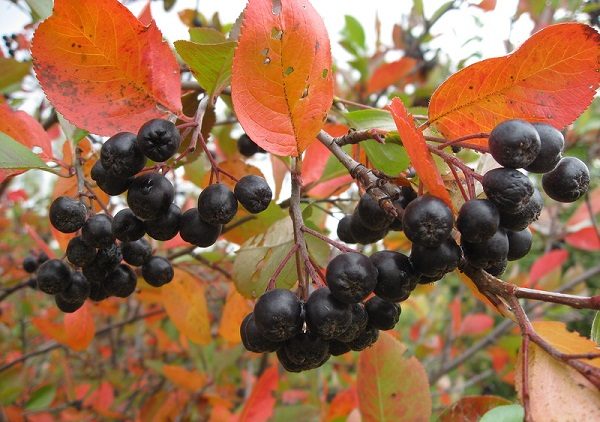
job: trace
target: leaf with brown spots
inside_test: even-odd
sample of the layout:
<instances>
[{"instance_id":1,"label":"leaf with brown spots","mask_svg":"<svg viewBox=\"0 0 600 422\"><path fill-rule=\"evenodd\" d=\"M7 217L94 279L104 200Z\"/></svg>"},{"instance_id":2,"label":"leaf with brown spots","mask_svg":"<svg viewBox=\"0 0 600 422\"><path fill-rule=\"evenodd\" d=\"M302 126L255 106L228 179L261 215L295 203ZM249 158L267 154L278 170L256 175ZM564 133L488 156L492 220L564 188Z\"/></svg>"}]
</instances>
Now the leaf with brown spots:
<instances>
[{"instance_id":1,"label":"leaf with brown spots","mask_svg":"<svg viewBox=\"0 0 600 422\"><path fill-rule=\"evenodd\" d=\"M468 134L491 131L501 121L515 118L535 122L545 122L560 129L571 123L589 106L600 83L600 34L592 27L579 23L563 23L549 26L533 35L518 49L510 55L484 60L467 67L450 77L433 94L429 108L429 121L449 140ZM487 145L486 138L469 141L481 145Z\"/></svg>"},{"instance_id":2,"label":"leaf with brown spots","mask_svg":"<svg viewBox=\"0 0 600 422\"><path fill-rule=\"evenodd\" d=\"M124 6L116 0L81 1L77 0L55 0L53 14L39 26L35 33L32 48L35 72L47 96L57 110L76 126L101 135L111 135L120 131L137 131L145 121L165 115L166 110L179 114L181 110L179 68L175 57L153 21L146 27Z\"/></svg>"}]
</instances>

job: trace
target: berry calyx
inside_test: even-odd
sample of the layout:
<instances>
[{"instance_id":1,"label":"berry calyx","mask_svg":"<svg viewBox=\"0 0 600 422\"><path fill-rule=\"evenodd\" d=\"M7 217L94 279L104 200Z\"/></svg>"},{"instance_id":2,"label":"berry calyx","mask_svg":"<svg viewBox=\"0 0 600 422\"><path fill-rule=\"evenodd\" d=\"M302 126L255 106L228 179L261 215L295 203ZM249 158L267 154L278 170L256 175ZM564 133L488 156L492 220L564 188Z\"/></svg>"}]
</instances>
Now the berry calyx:
<instances>
[{"instance_id":1,"label":"berry calyx","mask_svg":"<svg viewBox=\"0 0 600 422\"><path fill-rule=\"evenodd\" d=\"M347 252L339 255L330 261L327 267L326 281L332 295L341 302L350 304L359 302L365 298L372 292L376 285L377 281L377 269L373 264L369 258L362 254L353 252Z\"/></svg>"},{"instance_id":2,"label":"berry calyx","mask_svg":"<svg viewBox=\"0 0 600 422\"><path fill-rule=\"evenodd\" d=\"M217 183L209 186L202 191L198 199L198 207L199 217L204 221L213 225L225 224L232 220L237 211L238 203L234 194L225 184Z\"/></svg>"},{"instance_id":3,"label":"berry calyx","mask_svg":"<svg viewBox=\"0 0 600 422\"><path fill-rule=\"evenodd\" d=\"M137 141L140 149L145 156L156 162L164 162L173 156L180 146L181 140L181 136L175 125L170 121L162 119L153 119L143 124L137 135Z\"/></svg>"},{"instance_id":4,"label":"berry calyx","mask_svg":"<svg viewBox=\"0 0 600 422\"><path fill-rule=\"evenodd\" d=\"M73 233L80 229L85 223L87 215L87 210L84 204L79 201L73 199L65 196L60 196L53 201L49 210L49 218L52 225L55 228L59 231L65 233Z\"/></svg>"},{"instance_id":5,"label":"berry calyx","mask_svg":"<svg viewBox=\"0 0 600 422\"><path fill-rule=\"evenodd\" d=\"M249 175L241 178L236 184L234 188L234 195L243 207L249 212L253 214L259 213L267 209L272 198L272 191L265 179L255 175Z\"/></svg>"},{"instance_id":6,"label":"berry calyx","mask_svg":"<svg viewBox=\"0 0 600 422\"><path fill-rule=\"evenodd\" d=\"M454 221L452 212L445 202L438 198L427 194L420 197L414 200L408 205L404 211L403 220L403 226L406 236L413 242L429 247L434 247L439 245L450 236Z\"/></svg>"}]
</instances>

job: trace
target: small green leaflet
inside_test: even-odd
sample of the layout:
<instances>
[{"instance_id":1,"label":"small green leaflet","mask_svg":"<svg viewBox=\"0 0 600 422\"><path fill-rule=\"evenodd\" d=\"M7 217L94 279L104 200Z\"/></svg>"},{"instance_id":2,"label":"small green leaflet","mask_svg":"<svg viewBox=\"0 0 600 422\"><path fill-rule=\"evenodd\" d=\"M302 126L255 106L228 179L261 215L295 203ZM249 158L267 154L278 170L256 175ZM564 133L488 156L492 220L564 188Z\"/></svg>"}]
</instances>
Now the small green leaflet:
<instances>
[{"instance_id":1,"label":"small green leaflet","mask_svg":"<svg viewBox=\"0 0 600 422\"><path fill-rule=\"evenodd\" d=\"M595 317L592 324L590 336L591 340L595 342L600 345L600 311L596 311Z\"/></svg>"},{"instance_id":2,"label":"small green leaflet","mask_svg":"<svg viewBox=\"0 0 600 422\"><path fill-rule=\"evenodd\" d=\"M524 408L520 405L517 404L513 405L509 405L499 406L486 412L480 420L480 422L522 422L524 419Z\"/></svg>"},{"instance_id":3,"label":"small green leaflet","mask_svg":"<svg viewBox=\"0 0 600 422\"><path fill-rule=\"evenodd\" d=\"M48 170L49 168L39 157L30 150L4 133L0 132L0 169L31 169L35 168Z\"/></svg>"},{"instance_id":4,"label":"small green leaflet","mask_svg":"<svg viewBox=\"0 0 600 422\"><path fill-rule=\"evenodd\" d=\"M31 64L27 62L20 62L13 59L0 57L0 92L8 92L12 89L14 89L19 86L23 78L30 72Z\"/></svg>"},{"instance_id":5,"label":"small green leaflet","mask_svg":"<svg viewBox=\"0 0 600 422\"><path fill-rule=\"evenodd\" d=\"M30 398L25 405L25 409L29 411L39 411L48 408L54 400L57 391L56 386L51 385L47 385L40 388L33 392Z\"/></svg>"}]
</instances>

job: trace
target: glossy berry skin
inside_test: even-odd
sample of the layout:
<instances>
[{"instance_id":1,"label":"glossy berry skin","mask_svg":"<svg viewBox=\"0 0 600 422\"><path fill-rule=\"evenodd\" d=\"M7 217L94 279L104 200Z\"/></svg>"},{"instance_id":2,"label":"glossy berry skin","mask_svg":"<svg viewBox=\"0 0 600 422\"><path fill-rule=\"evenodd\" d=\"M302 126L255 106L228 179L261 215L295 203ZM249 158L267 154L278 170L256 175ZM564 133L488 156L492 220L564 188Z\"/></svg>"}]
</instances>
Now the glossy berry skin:
<instances>
[{"instance_id":1,"label":"glossy berry skin","mask_svg":"<svg viewBox=\"0 0 600 422\"><path fill-rule=\"evenodd\" d=\"M406 236L414 243L429 247L434 247L439 245L450 236L454 221L452 212L448 206L441 200L431 195L424 195L414 200L406 207L403 217L403 225Z\"/></svg>"},{"instance_id":2,"label":"glossy berry skin","mask_svg":"<svg viewBox=\"0 0 600 422\"><path fill-rule=\"evenodd\" d=\"M336 337L337 340L348 343L352 341L358 337L363 330L367 327L368 321L368 315L363 304L361 303L356 303L351 305L351 322L346 330Z\"/></svg>"},{"instance_id":3,"label":"glossy berry skin","mask_svg":"<svg viewBox=\"0 0 600 422\"><path fill-rule=\"evenodd\" d=\"M532 245L532 234L530 230L526 228L526 229L519 231L506 231L509 244L509 247L507 255L507 260L512 261L517 260L525 256L529 253Z\"/></svg>"},{"instance_id":4,"label":"glossy berry skin","mask_svg":"<svg viewBox=\"0 0 600 422\"><path fill-rule=\"evenodd\" d=\"M282 345L282 343L270 341L263 336L256 325L253 312L252 312L246 316L242 322L240 328L240 334L243 345L247 350L255 353L274 352Z\"/></svg>"},{"instance_id":5,"label":"glossy berry skin","mask_svg":"<svg viewBox=\"0 0 600 422\"><path fill-rule=\"evenodd\" d=\"M306 313L306 321L308 329L315 334L326 340L336 338L344 332L351 324L351 307L347 304L341 302L336 299L327 287L317 289L310 295L305 307Z\"/></svg>"},{"instance_id":6,"label":"glossy berry skin","mask_svg":"<svg viewBox=\"0 0 600 422\"><path fill-rule=\"evenodd\" d=\"M94 290L94 284L103 284L109 271L114 267L108 268L100 265L100 263L95 260L92 263L82 267L82 273L90 283L92 286L92 290Z\"/></svg>"},{"instance_id":7,"label":"glossy berry skin","mask_svg":"<svg viewBox=\"0 0 600 422\"><path fill-rule=\"evenodd\" d=\"M132 268L125 264L121 264L108 274L105 283L105 288L110 295L122 298L129 297L135 290L137 283L137 277Z\"/></svg>"},{"instance_id":8,"label":"glossy berry skin","mask_svg":"<svg viewBox=\"0 0 600 422\"><path fill-rule=\"evenodd\" d=\"M53 201L49 210L49 216L51 224L59 231L65 233L73 233L80 229L86 221L87 211L84 204L71 198L64 196L60 196Z\"/></svg>"},{"instance_id":9,"label":"glossy berry skin","mask_svg":"<svg viewBox=\"0 0 600 422\"><path fill-rule=\"evenodd\" d=\"M66 290L71 283L72 277L72 273L70 269L63 261L56 259L50 259L38 267L37 276L38 288L45 293L50 294L57 294Z\"/></svg>"},{"instance_id":10,"label":"glossy berry skin","mask_svg":"<svg viewBox=\"0 0 600 422\"><path fill-rule=\"evenodd\" d=\"M302 306L300 301L294 293L286 289L273 289L263 294L257 301L254 310L255 321L260 333L270 341L281 342L289 339L301 332L303 320L302 317Z\"/></svg>"},{"instance_id":11,"label":"glossy berry skin","mask_svg":"<svg viewBox=\"0 0 600 422\"><path fill-rule=\"evenodd\" d=\"M349 252L340 254L330 261L327 267L326 278L327 285L335 298L341 302L350 304L360 302L369 295L375 287L377 282L377 269L368 257L362 254L353 252Z\"/></svg>"},{"instance_id":12,"label":"glossy berry skin","mask_svg":"<svg viewBox=\"0 0 600 422\"><path fill-rule=\"evenodd\" d=\"M180 146L181 140L180 133L172 122L162 119L152 119L144 124L140 129L137 136L137 140L139 147L145 156L156 162L164 162L173 156Z\"/></svg>"},{"instance_id":13,"label":"glossy berry skin","mask_svg":"<svg viewBox=\"0 0 600 422\"><path fill-rule=\"evenodd\" d=\"M528 177L522 173L514 169L508 168L496 168L485 173L482 182L484 191L488 199L494 203L500 212L515 213L523 209L533 194L534 188Z\"/></svg>"},{"instance_id":14,"label":"glossy berry skin","mask_svg":"<svg viewBox=\"0 0 600 422\"><path fill-rule=\"evenodd\" d=\"M234 188L234 195L242 206L249 212L253 214L259 213L267 209L272 198L272 191L265 179L255 175L249 175L241 178L236 184Z\"/></svg>"},{"instance_id":15,"label":"glossy berry skin","mask_svg":"<svg viewBox=\"0 0 600 422\"><path fill-rule=\"evenodd\" d=\"M370 256L371 261L377 269L378 273L377 279L377 283L374 290L375 294L381 298L391 302L400 302L406 300L418 282L418 276L414 269L410 260L407 256L398 252L386 250L382 250L375 253Z\"/></svg>"},{"instance_id":16,"label":"glossy berry skin","mask_svg":"<svg viewBox=\"0 0 600 422\"><path fill-rule=\"evenodd\" d=\"M351 223L351 215L346 215L338 222L337 231L337 235L340 240L348 244L353 244L357 243L357 242L352 233L350 225Z\"/></svg>"},{"instance_id":17,"label":"glossy berry skin","mask_svg":"<svg viewBox=\"0 0 600 422\"><path fill-rule=\"evenodd\" d=\"M147 260L151 258L152 254L152 249L150 243L146 239L142 238L138 240L131 242L124 242L120 244L123 258L128 264L135 266L140 266L144 264Z\"/></svg>"},{"instance_id":18,"label":"glossy berry skin","mask_svg":"<svg viewBox=\"0 0 600 422\"><path fill-rule=\"evenodd\" d=\"M75 266L82 267L89 264L95 260L96 254L96 248L88 244L81 239L82 238L78 236L71 239L67 245L66 254L68 260Z\"/></svg>"},{"instance_id":19,"label":"glossy berry skin","mask_svg":"<svg viewBox=\"0 0 600 422\"><path fill-rule=\"evenodd\" d=\"M151 220L157 218L168 209L174 198L174 188L170 181L165 177L157 173L146 173L136 177L129 188L127 196L127 203L136 216L143 220Z\"/></svg>"},{"instance_id":20,"label":"glossy berry skin","mask_svg":"<svg viewBox=\"0 0 600 422\"><path fill-rule=\"evenodd\" d=\"M183 213L180 220L180 235L183 240L199 247L208 247L212 245L217 241L222 229L222 225L214 225L207 223L200 218L198 208L192 208Z\"/></svg>"},{"instance_id":21,"label":"glossy berry skin","mask_svg":"<svg viewBox=\"0 0 600 422\"><path fill-rule=\"evenodd\" d=\"M103 248L111 246L114 242L114 238L112 232L112 222L110 217L105 214L96 214L88 219L82 228L81 237L82 240L89 245L98 248Z\"/></svg>"},{"instance_id":22,"label":"glossy berry skin","mask_svg":"<svg viewBox=\"0 0 600 422\"><path fill-rule=\"evenodd\" d=\"M113 236L123 242L131 242L139 239L143 237L145 233L145 229L144 222L138 218L130 208L125 208L116 213L112 222L112 230Z\"/></svg>"},{"instance_id":23,"label":"glossy berry skin","mask_svg":"<svg viewBox=\"0 0 600 422\"><path fill-rule=\"evenodd\" d=\"M308 332L306 333L300 333L288 340L283 345L278 351L277 355L280 361L286 370L293 372L318 368L329 359L329 344L330 343Z\"/></svg>"},{"instance_id":24,"label":"glossy berry skin","mask_svg":"<svg viewBox=\"0 0 600 422\"><path fill-rule=\"evenodd\" d=\"M494 159L502 166L512 168L521 168L526 166L533 162L539 153L541 145L539 134L533 125L522 120L507 120L497 125L491 132L488 140L489 150Z\"/></svg>"},{"instance_id":25,"label":"glossy berry skin","mask_svg":"<svg viewBox=\"0 0 600 422\"><path fill-rule=\"evenodd\" d=\"M553 170L545 174L542 178L542 186L546 194L555 201L567 203L573 202L579 199L588 191L589 187L590 177L589 170L584 162L574 157L564 157Z\"/></svg>"},{"instance_id":26,"label":"glossy berry skin","mask_svg":"<svg viewBox=\"0 0 600 422\"><path fill-rule=\"evenodd\" d=\"M85 301L85 300L77 302L67 302L62 295L56 295L55 298L55 302L58 309L65 313L72 313L76 311L82 307Z\"/></svg>"},{"instance_id":27,"label":"glossy berry skin","mask_svg":"<svg viewBox=\"0 0 600 422\"><path fill-rule=\"evenodd\" d=\"M356 243L364 244L368 244L376 242L384 238L388 231L387 227L381 230L374 231L365 226L356 209L355 209L350 219L350 230L353 237L356 241Z\"/></svg>"},{"instance_id":28,"label":"glossy berry skin","mask_svg":"<svg viewBox=\"0 0 600 422\"><path fill-rule=\"evenodd\" d=\"M110 174L103 166L99 159L92 168L91 173L91 177L97 184L100 189L109 195L114 196L118 195L126 191L129 187L133 180L133 177L123 178L116 177Z\"/></svg>"},{"instance_id":29,"label":"glossy berry skin","mask_svg":"<svg viewBox=\"0 0 600 422\"><path fill-rule=\"evenodd\" d=\"M379 336L379 330L374 327L369 325L365 330L361 332L357 338L351 342L350 341L350 346L352 350L357 351L361 351L369 347L376 342Z\"/></svg>"},{"instance_id":30,"label":"glossy berry skin","mask_svg":"<svg viewBox=\"0 0 600 422\"><path fill-rule=\"evenodd\" d=\"M234 193L224 184L217 183L209 186L202 191L198 199L198 205L199 217L204 221L213 225L225 224L232 220L237 211L238 203Z\"/></svg>"},{"instance_id":31,"label":"glossy berry skin","mask_svg":"<svg viewBox=\"0 0 600 422\"><path fill-rule=\"evenodd\" d=\"M34 273L37 269L38 267L38 263L37 258L31 255L29 255L24 258L23 263L23 268L26 272L30 273Z\"/></svg>"},{"instance_id":32,"label":"glossy berry skin","mask_svg":"<svg viewBox=\"0 0 600 422\"><path fill-rule=\"evenodd\" d=\"M433 248L429 248L413 242L410 259L414 269L421 277L425 276L432 279L429 281L434 281L440 278L445 274L454 270L458 265L461 255L461 249L451 237L438 246Z\"/></svg>"},{"instance_id":33,"label":"glossy berry skin","mask_svg":"<svg viewBox=\"0 0 600 422\"><path fill-rule=\"evenodd\" d=\"M472 242L481 242L492 237L497 230L500 222L500 214L495 205L490 201L483 199L471 199L463 204L459 211L456 223L456 227L461 234L461 240Z\"/></svg>"},{"instance_id":34,"label":"glossy berry skin","mask_svg":"<svg viewBox=\"0 0 600 422\"><path fill-rule=\"evenodd\" d=\"M256 153L264 153L265 151L253 141L247 134L243 134L237 141L237 146L239 153L247 157L250 157Z\"/></svg>"},{"instance_id":35,"label":"glossy berry skin","mask_svg":"<svg viewBox=\"0 0 600 422\"><path fill-rule=\"evenodd\" d=\"M61 297L61 301L63 302L72 304L81 303L86 300L89 296L91 288L90 284L86 277L81 273L81 272L77 271L72 273L72 281L70 285L62 292L57 295Z\"/></svg>"},{"instance_id":36,"label":"glossy berry skin","mask_svg":"<svg viewBox=\"0 0 600 422\"><path fill-rule=\"evenodd\" d=\"M561 154L564 147L564 138L561 132L549 125L540 123L534 123L533 125L538 133L540 138L541 144L540 150L533 162L526 166L525 170L535 173L546 173L554 169L561 159Z\"/></svg>"},{"instance_id":37,"label":"glossy berry skin","mask_svg":"<svg viewBox=\"0 0 600 422\"><path fill-rule=\"evenodd\" d=\"M377 231L388 228L391 223L393 218L386 213L384 209L380 207L378 203L369 193L365 193L360 199L357 205L357 212L364 226L373 231Z\"/></svg>"},{"instance_id":38,"label":"glossy berry skin","mask_svg":"<svg viewBox=\"0 0 600 422\"><path fill-rule=\"evenodd\" d=\"M181 215L181 209L176 204L172 203L166 212L154 220L149 220L145 222L144 226L147 234L154 239L162 241L169 240L176 236L179 231Z\"/></svg>"},{"instance_id":39,"label":"glossy berry skin","mask_svg":"<svg viewBox=\"0 0 600 422\"><path fill-rule=\"evenodd\" d=\"M368 315L368 322L369 326L382 330L391 330L398 322L401 310L400 306L394 303L384 300L377 296L374 296L365 303L365 308Z\"/></svg>"},{"instance_id":40,"label":"glossy berry skin","mask_svg":"<svg viewBox=\"0 0 600 422\"><path fill-rule=\"evenodd\" d=\"M131 177L143 169L146 163L146 159L138 145L135 134L127 132L121 132L109 138L102 146L100 153L100 160L104 168L114 177L124 179Z\"/></svg>"},{"instance_id":41,"label":"glossy berry skin","mask_svg":"<svg viewBox=\"0 0 600 422\"><path fill-rule=\"evenodd\" d=\"M499 229L491 238L483 242L475 243L463 242L462 247L465 257L471 266L478 268L485 268L493 265L501 261L506 260L509 248L508 239L506 233L503 229Z\"/></svg>"},{"instance_id":42,"label":"glossy berry skin","mask_svg":"<svg viewBox=\"0 0 600 422\"><path fill-rule=\"evenodd\" d=\"M148 284L154 287L159 287L172 281L174 275L174 271L172 266L168 259L160 256L151 256L142 266L142 275Z\"/></svg>"},{"instance_id":43,"label":"glossy berry skin","mask_svg":"<svg viewBox=\"0 0 600 422\"><path fill-rule=\"evenodd\" d=\"M500 212L500 226L508 230L517 231L523 230L538 219L541 213L544 203L542 195L538 190L534 188L534 192L529 200L521 210L513 214L502 212Z\"/></svg>"}]
</instances>

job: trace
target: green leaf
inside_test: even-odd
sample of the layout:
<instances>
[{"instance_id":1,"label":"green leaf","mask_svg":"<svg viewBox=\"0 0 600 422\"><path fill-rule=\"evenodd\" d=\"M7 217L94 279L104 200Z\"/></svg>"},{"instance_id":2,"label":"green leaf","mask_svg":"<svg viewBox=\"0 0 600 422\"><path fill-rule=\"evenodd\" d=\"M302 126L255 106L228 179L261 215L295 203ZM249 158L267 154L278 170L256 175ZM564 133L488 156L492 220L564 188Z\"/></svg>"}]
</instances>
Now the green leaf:
<instances>
[{"instance_id":1,"label":"green leaf","mask_svg":"<svg viewBox=\"0 0 600 422\"><path fill-rule=\"evenodd\" d=\"M51 15L53 6L53 0L26 0L26 2L30 8L32 12L32 17L34 21L47 19Z\"/></svg>"},{"instance_id":2,"label":"green leaf","mask_svg":"<svg viewBox=\"0 0 600 422\"><path fill-rule=\"evenodd\" d=\"M224 34L212 28L190 28L189 31L190 37L190 41L201 44L216 44L226 42L227 40Z\"/></svg>"},{"instance_id":3,"label":"green leaf","mask_svg":"<svg viewBox=\"0 0 600 422\"><path fill-rule=\"evenodd\" d=\"M353 55L359 55L366 50L366 41L364 29L358 20L349 15L345 15L345 25L341 32L343 39L342 45Z\"/></svg>"},{"instance_id":4,"label":"green leaf","mask_svg":"<svg viewBox=\"0 0 600 422\"><path fill-rule=\"evenodd\" d=\"M42 410L48 408L53 401L56 395L57 389L55 385L47 385L40 388L33 392L30 398L25 405L25 409L29 411L37 411Z\"/></svg>"},{"instance_id":5,"label":"green leaf","mask_svg":"<svg viewBox=\"0 0 600 422\"><path fill-rule=\"evenodd\" d=\"M50 168L35 154L30 150L4 133L0 132L0 169L30 169L35 168L48 170Z\"/></svg>"},{"instance_id":6,"label":"green leaf","mask_svg":"<svg viewBox=\"0 0 600 422\"><path fill-rule=\"evenodd\" d=\"M175 47L178 53L190 68L195 77L201 86L206 90L209 95L219 92L228 85L230 84L231 76L233 55L236 44L235 42L206 43L199 43L181 40L175 42Z\"/></svg>"},{"instance_id":7,"label":"green leaf","mask_svg":"<svg viewBox=\"0 0 600 422\"><path fill-rule=\"evenodd\" d=\"M164 0L163 2L163 6L164 10L168 12L169 11L172 9L175 4L176 0Z\"/></svg>"},{"instance_id":8,"label":"green leaf","mask_svg":"<svg viewBox=\"0 0 600 422\"><path fill-rule=\"evenodd\" d=\"M392 141L388 142L386 137L386 144L381 144L373 140L368 140L361 143L364 148L371 163L379 170L390 176L397 176L408 167L410 160L403 146Z\"/></svg>"},{"instance_id":9,"label":"green leaf","mask_svg":"<svg viewBox=\"0 0 600 422\"><path fill-rule=\"evenodd\" d=\"M522 406L517 404L509 405L499 406L491 410L484 414L480 421L481 422L522 422L524 418L524 410Z\"/></svg>"},{"instance_id":10,"label":"green leaf","mask_svg":"<svg viewBox=\"0 0 600 422\"><path fill-rule=\"evenodd\" d=\"M592 341L593 341L600 345L600 311L597 311L596 313L592 324L590 337Z\"/></svg>"},{"instance_id":11,"label":"green leaf","mask_svg":"<svg viewBox=\"0 0 600 422\"><path fill-rule=\"evenodd\" d=\"M360 110L354 111L344 114L344 116L350 126L357 130L370 129L374 128L391 131L396 131L397 129L390 113L384 110L369 109L367 110Z\"/></svg>"},{"instance_id":12,"label":"green leaf","mask_svg":"<svg viewBox=\"0 0 600 422\"><path fill-rule=\"evenodd\" d=\"M30 62L22 62L9 58L0 57L0 92L8 92L18 86L24 77L30 72L31 64Z\"/></svg>"},{"instance_id":13,"label":"green leaf","mask_svg":"<svg viewBox=\"0 0 600 422\"><path fill-rule=\"evenodd\" d=\"M0 373L0 405L7 405L14 404L16 399L21 396L26 385L24 377L24 372L21 366L16 366Z\"/></svg>"}]
</instances>

